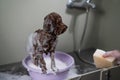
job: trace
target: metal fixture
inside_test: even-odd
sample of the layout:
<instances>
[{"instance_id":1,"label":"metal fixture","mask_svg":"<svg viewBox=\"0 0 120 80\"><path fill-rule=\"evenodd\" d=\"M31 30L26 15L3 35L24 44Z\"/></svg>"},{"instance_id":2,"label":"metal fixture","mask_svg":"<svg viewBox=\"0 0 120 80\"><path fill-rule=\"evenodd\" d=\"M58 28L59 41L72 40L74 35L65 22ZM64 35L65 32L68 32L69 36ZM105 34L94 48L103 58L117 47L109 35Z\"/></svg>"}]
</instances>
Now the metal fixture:
<instances>
[{"instance_id":1,"label":"metal fixture","mask_svg":"<svg viewBox=\"0 0 120 80\"><path fill-rule=\"evenodd\" d=\"M95 4L90 1L92 0L68 0L67 7L68 8L73 9L74 8L80 10L85 10L86 12L86 16L85 23L83 31L80 42L80 46L79 50L75 51L76 55L78 56L79 60L85 63L90 64L94 66L94 64L84 59L80 56L81 46L83 43L83 42L85 35L87 27L88 21L88 17L90 8L95 8Z\"/></svg>"},{"instance_id":2,"label":"metal fixture","mask_svg":"<svg viewBox=\"0 0 120 80\"><path fill-rule=\"evenodd\" d=\"M95 8L95 4L93 2L92 4L90 0L68 0L67 7L70 8L77 8L82 9L91 8Z\"/></svg>"}]
</instances>

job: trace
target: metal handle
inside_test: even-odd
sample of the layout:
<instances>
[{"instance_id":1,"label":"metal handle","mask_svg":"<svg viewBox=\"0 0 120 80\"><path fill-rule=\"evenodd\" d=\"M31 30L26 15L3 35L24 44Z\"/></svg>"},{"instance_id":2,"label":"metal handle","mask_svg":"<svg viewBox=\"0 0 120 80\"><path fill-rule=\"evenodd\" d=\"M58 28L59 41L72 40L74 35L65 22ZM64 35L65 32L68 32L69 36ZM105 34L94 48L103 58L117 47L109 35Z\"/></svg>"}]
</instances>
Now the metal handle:
<instances>
[{"instance_id":1,"label":"metal handle","mask_svg":"<svg viewBox=\"0 0 120 80\"><path fill-rule=\"evenodd\" d=\"M95 8L95 4L94 3L90 3L91 0L82 0L78 1L74 0L68 0L67 7L70 8Z\"/></svg>"}]
</instances>

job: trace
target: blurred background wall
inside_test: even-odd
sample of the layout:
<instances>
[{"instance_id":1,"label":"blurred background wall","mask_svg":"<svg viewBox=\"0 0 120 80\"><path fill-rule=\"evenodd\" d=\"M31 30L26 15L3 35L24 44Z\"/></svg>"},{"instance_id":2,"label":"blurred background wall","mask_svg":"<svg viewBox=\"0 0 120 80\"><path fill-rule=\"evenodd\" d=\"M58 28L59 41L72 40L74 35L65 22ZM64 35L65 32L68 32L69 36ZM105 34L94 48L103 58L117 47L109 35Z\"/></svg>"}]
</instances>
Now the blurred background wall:
<instances>
[{"instance_id":1,"label":"blurred background wall","mask_svg":"<svg viewBox=\"0 0 120 80\"><path fill-rule=\"evenodd\" d=\"M67 9L66 6L67 0L0 0L0 65L2 64L6 64L14 62L21 61L27 54L26 49L27 39L30 33L34 32L37 29L42 28L43 20L45 16L51 12L55 12L59 13L62 17L65 24L68 25L68 30L63 34L59 36L59 39L56 50L68 52L71 52L80 48L83 49L90 48L100 48L105 50L118 49L120 48L119 41L120 43L120 36L119 38L120 30L120 21L120 15L119 17L120 11L119 9L120 5L119 6L120 2L119 0L110 0L112 1L106 0L94 0L94 1L96 5L96 9L90 10L89 15L85 37L82 46L80 47L80 41L83 31L85 24L86 11L82 11L73 9Z\"/></svg>"}]
</instances>

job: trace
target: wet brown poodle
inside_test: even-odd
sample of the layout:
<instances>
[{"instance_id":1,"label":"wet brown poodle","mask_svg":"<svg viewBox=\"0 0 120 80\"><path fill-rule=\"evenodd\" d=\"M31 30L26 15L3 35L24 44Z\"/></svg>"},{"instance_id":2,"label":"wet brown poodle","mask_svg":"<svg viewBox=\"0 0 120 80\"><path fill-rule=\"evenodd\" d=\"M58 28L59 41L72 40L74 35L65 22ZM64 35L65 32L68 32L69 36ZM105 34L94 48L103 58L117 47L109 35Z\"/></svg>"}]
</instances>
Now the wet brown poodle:
<instances>
[{"instance_id":1,"label":"wet brown poodle","mask_svg":"<svg viewBox=\"0 0 120 80\"><path fill-rule=\"evenodd\" d=\"M31 59L32 58L35 65L40 66L43 73L46 73L47 67L46 69L46 64L44 60L43 54L45 53L47 56L48 52L50 54L51 62L51 68L53 71L57 71L56 65L55 64L54 55L57 42L57 38L58 36L66 31L67 27L62 21L62 19L60 15L54 12L53 12L49 14L44 18L44 20L43 29L39 29L37 30L29 36L29 38L28 49L27 49L29 54L31 55Z\"/></svg>"}]
</instances>

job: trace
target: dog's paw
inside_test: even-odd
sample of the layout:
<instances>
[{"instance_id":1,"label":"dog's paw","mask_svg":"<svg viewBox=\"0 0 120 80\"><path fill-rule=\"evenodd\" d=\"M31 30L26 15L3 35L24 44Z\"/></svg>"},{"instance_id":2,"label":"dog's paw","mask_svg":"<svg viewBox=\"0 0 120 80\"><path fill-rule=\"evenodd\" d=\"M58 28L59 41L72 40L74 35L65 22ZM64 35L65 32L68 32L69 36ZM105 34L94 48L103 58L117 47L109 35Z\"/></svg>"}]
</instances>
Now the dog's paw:
<instances>
[{"instance_id":1,"label":"dog's paw","mask_svg":"<svg viewBox=\"0 0 120 80\"><path fill-rule=\"evenodd\" d=\"M54 72L58 72L60 70L56 67L52 67L52 69Z\"/></svg>"}]
</instances>

